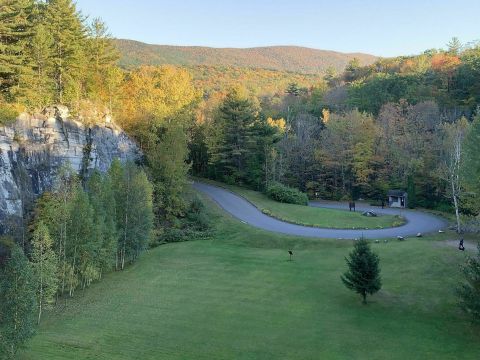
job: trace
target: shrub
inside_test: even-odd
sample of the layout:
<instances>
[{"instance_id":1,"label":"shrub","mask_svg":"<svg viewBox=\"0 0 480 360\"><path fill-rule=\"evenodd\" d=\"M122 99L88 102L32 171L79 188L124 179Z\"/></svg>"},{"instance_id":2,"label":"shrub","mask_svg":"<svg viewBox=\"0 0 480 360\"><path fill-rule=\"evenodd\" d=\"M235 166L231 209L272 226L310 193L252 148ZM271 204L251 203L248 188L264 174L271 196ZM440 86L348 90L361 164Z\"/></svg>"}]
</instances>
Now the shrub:
<instances>
[{"instance_id":1,"label":"shrub","mask_svg":"<svg viewBox=\"0 0 480 360\"><path fill-rule=\"evenodd\" d=\"M473 233L477 234L480 233L480 217L466 217L463 224L462 225L462 231L468 233Z\"/></svg>"},{"instance_id":2,"label":"shrub","mask_svg":"<svg viewBox=\"0 0 480 360\"><path fill-rule=\"evenodd\" d=\"M478 245L476 256L468 258L462 269L464 276L464 281L457 290L457 294L459 298L459 304L462 310L470 317L471 321L480 324L480 247L480 242Z\"/></svg>"},{"instance_id":3,"label":"shrub","mask_svg":"<svg viewBox=\"0 0 480 360\"><path fill-rule=\"evenodd\" d=\"M278 182L273 182L268 185L266 193L268 197L274 200L284 203L288 203L302 205L308 205L308 198L306 194L302 192L297 189L286 186Z\"/></svg>"},{"instance_id":4,"label":"shrub","mask_svg":"<svg viewBox=\"0 0 480 360\"><path fill-rule=\"evenodd\" d=\"M186 210L185 216L182 218L176 218L164 228L162 232L157 235L150 244L152 248L165 243L180 242L207 238L211 236L212 221L204 204L198 196L194 196L188 200L189 204Z\"/></svg>"},{"instance_id":5,"label":"shrub","mask_svg":"<svg viewBox=\"0 0 480 360\"><path fill-rule=\"evenodd\" d=\"M204 205L202 201L196 196L192 201L189 209L186 215L186 219L188 223L187 226L196 230L203 231L207 231L211 226L211 222Z\"/></svg>"},{"instance_id":6,"label":"shrub","mask_svg":"<svg viewBox=\"0 0 480 360\"><path fill-rule=\"evenodd\" d=\"M7 104L0 102L0 126L7 126L13 123L14 123L20 112L19 107L13 104Z\"/></svg>"}]
</instances>

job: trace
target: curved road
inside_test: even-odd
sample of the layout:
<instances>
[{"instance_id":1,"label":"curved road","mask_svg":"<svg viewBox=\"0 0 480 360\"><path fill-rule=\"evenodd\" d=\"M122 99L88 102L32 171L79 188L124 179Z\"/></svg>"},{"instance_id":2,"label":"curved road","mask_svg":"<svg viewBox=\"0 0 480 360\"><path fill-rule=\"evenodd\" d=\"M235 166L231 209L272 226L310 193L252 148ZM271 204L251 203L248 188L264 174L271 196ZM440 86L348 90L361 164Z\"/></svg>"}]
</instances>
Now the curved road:
<instances>
[{"instance_id":1,"label":"curved road","mask_svg":"<svg viewBox=\"0 0 480 360\"><path fill-rule=\"evenodd\" d=\"M424 233L435 232L446 227L447 223L443 220L433 215L422 212L402 209L392 209L394 208L382 209L374 208L374 210L378 213L397 215L401 214L407 220L406 224L399 227L392 228L365 230L331 229L325 228L319 228L297 225L281 221L264 214L248 201L244 198L229 191L223 188L194 181L193 186L195 189L204 193L210 197L226 211L243 222L247 223L255 227L269 231L285 234L319 238L331 238L354 239L363 236L370 239L403 236L403 237L414 236L419 232ZM330 208L345 208L345 205L332 202L311 202L310 206ZM362 211L373 208L364 205L357 206L357 210Z\"/></svg>"}]
</instances>

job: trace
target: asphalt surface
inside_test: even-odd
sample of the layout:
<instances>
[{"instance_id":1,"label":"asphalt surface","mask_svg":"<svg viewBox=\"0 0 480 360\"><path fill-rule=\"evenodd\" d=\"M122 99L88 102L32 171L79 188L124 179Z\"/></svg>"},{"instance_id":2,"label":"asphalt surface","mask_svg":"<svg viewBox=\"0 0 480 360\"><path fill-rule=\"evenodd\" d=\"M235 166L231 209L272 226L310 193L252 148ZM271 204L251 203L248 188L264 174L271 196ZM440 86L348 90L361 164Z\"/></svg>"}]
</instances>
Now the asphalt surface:
<instances>
[{"instance_id":1,"label":"asphalt surface","mask_svg":"<svg viewBox=\"0 0 480 360\"><path fill-rule=\"evenodd\" d=\"M401 215L407 220L407 223L401 226L392 228L365 230L332 229L311 227L293 224L281 221L264 214L251 203L244 198L229 191L223 188L195 181L192 185L195 189L204 193L214 200L219 206L239 220L250 225L265 230L285 234L317 238L355 239L363 236L370 239L396 238L398 236L408 237L414 236L418 233L424 234L438 231L447 227L447 223L442 219L433 215L419 211L388 208L384 209L358 204L356 211L372 210L380 214ZM310 206L327 208L342 209L348 209L348 204L344 204L335 202L311 202Z\"/></svg>"}]
</instances>

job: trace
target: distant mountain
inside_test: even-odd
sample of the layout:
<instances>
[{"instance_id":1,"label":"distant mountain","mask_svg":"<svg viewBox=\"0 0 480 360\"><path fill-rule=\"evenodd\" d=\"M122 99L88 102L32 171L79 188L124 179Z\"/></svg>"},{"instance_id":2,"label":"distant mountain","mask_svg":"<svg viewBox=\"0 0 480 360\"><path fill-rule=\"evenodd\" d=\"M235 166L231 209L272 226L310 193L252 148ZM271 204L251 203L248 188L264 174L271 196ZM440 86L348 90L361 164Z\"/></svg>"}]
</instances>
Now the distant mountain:
<instances>
[{"instance_id":1,"label":"distant mountain","mask_svg":"<svg viewBox=\"0 0 480 360\"><path fill-rule=\"evenodd\" d=\"M332 67L338 71L342 71L351 59L358 58L361 64L365 65L373 63L378 57L372 55L360 53L344 53L293 46L274 46L239 49L235 48L216 48L193 46L182 46L152 45L132 40L116 39L116 44L121 54L120 65L128 68L146 64L151 65L170 64L192 66L198 65L217 66L230 66L267 69L312 74L324 72L327 68Z\"/></svg>"}]
</instances>

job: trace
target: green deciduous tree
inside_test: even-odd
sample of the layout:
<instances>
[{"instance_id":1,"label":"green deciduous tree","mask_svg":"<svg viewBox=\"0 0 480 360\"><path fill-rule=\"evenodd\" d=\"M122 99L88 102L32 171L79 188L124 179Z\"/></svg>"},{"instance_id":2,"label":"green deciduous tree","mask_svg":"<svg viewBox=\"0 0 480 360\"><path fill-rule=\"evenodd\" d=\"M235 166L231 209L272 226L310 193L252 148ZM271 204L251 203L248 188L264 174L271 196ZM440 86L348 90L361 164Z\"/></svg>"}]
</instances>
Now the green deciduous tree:
<instances>
[{"instance_id":1,"label":"green deciduous tree","mask_svg":"<svg viewBox=\"0 0 480 360\"><path fill-rule=\"evenodd\" d=\"M465 152L465 156L462 170L463 174L463 179L466 187L469 192L473 193L475 199L477 199L477 204L480 197L480 146L479 148L480 140L480 116L477 116L471 124L470 129L466 137L464 146ZM480 206L477 205L476 211L480 212Z\"/></svg>"},{"instance_id":2,"label":"green deciduous tree","mask_svg":"<svg viewBox=\"0 0 480 360\"><path fill-rule=\"evenodd\" d=\"M183 195L187 175L190 165L186 162L188 155L187 135L184 129L180 124L174 122L159 129L158 140L153 147L154 151L149 151L147 157L150 171L155 183L155 195L157 210L161 212L160 216L169 218L183 214L185 207Z\"/></svg>"},{"instance_id":3,"label":"green deciduous tree","mask_svg":"<svg viewBox=\"0 0 480 360\"><path fill-rule=\"evenodd\" d=\"M0 269L0 340L2 343L0 349L3 349L7 358L13 358L20 347L24 345L28 339L34 335L35 315L36 306L35 297L35 280L31 265L20 247L14 244L11 249L11 253L4 268Z\"/></svg>"},{"instance_id":4,"label":"green deciduous tree","mask_svg":"<svg viewBox=\"0 0 480 360\"><path fill-rule=\"evenodd\" d=\"M69 220L68 229L69 227L68 237L70 245L67 255L74 276L76 280L70 283L69 293L72 297L75 289L75 284L81 284L82 288L86 287L94 280L99 279L99 272L96 266L95 259L98 252L101 246L101 234L95 231L94 220L94 212L89 200L88 196L78 184L73 189L73 196L69 205Z\"/></svg>"},{"instance_id":5,"label":"green deciduous tree","mask_svg":"<svg viewBox=\"0 0 480 360\"><path fill-rule=\"evenodd\" d=\"M362 238L355 243L353 250L346 259L348 270L341 278L342 281L348 289L350 289L361 295L365 304L366 302L366 298L368 294L371 295L379 291L382 285L380 276L379 257L371 249L367 241Z\"/></svg>"},{"instance_id":6,"label":"green deciduous tree","mask_svg":"<svg viewBox=\"0 0 480 360\"><path fill-rule=\"evenodd\" d=\"M112 163L109 173L111 177L115 195L116 212L118 235L118 258L117 265L119 269L124 269L126 262L134 261L146 247L151 236L153 225L153 204L152 199L153 189L147 178L145 173L131 162L127 162L123 168L117 160Z\"/></svg>"},{"instance_id":7,"label":"green deciduous tree","mask_svg":"<svg viewBox=\"0 0 480 360\"><path fill-rule=\"evenodd\" d=\"M110 271L114 268L118 241L117 240L118 235L116 226L115 211L116 213L115 199L111 179L107 176L103 175L98 171L94 171L88 180L87 185L87 189L92 207L94 212L93 220L94 224L94 237L99 240L100 248L95 255L97 264L99 268L100 274Z\"/></svg>"},{"instance_id":8,"label":"green deciduous tree","mask_svg":"<svg viewBox=\"0 0 480 360\"><path fill-rule=\"evenodd\" d=\"M470 257L462 269L466 281L457 291L460 302L460 306L471 318L472 322L480 323L480 243L475 257Z\"/></svg>"},{"instance_id":9,"label":"green deciduous tree","mask_svg":"<svg viewBox=\"0 0 480 360\"><path fill-rule=\"evenodd\" d=\"M31 243L32 243L33 250L31 256L31 260L36 283L36 296L38 312L38 323L40 323L43 309L53 303L58 287L58 279L57 275L58 265L57 257L53 249L53 241L51 237L47 226L41 220L35 224Z\"/></svg>"},{"instance_id":10,"label":"green deciduous tree","mask_svg":"<svg viewBox=\"0 0 480 360\"><path fill-rule=\"evenodd\" d=\"M460 215L460 200L463 193L463 186L462 171L464 159L464 149L463 144L469 129L469 123L465 118L461 118L460 120L454 123L446 123L442 125L442 156L440 166L440 171L441 175L448 183L449 194L452 200L454 206L456 218L457 232L461 232Z\"/></svg>"}]
</instances>

